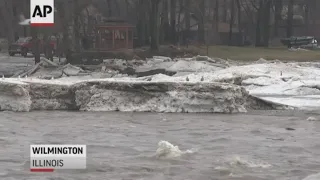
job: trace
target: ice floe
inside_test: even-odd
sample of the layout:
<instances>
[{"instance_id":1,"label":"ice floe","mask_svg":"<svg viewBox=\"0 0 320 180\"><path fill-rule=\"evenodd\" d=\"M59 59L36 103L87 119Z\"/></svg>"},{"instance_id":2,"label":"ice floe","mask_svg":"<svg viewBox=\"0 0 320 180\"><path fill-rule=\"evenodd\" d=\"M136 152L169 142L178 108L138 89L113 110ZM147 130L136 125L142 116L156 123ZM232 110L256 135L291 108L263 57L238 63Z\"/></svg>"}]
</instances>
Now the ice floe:
<instances>
[{"instance_id":1,"label":"ice floe","mask_svg":"<svg viewBox=\"0 0 320 180\"><path fill-rule=\"evenodd\" d=\"M86 69L70 65L61 66L55 65L53 69L40 67L38 71L30 74L25 74L24 78L1 78L0 83L2 90L0 94L1 110L25 111L41 109L76 109L88 111L142 111L165 112L221 112L225 113L236 112L244 112L248 109L290 108L311 109L316 109L320 107L320 65L316 63L283 63L279 61L268 61L260 60L256 63L245 65L235 65L229 66L227 62L220 59L216 60L205 56L199 56L192 58L179 58L173 59L166 57L156 56L144 62L137 60L128 61L124 60L105 60L103 64L94 70ZM26 72L33 72L34 68Z\"/></svg>"}]
</instances>

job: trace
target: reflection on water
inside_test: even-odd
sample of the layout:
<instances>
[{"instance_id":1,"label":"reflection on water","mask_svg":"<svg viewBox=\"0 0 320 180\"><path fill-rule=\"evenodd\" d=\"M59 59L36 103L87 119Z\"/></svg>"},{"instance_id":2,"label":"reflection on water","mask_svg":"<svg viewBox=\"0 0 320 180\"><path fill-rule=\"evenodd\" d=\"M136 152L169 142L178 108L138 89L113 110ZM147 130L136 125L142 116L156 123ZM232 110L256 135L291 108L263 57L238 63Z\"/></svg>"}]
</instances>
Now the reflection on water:
<instances>
[{"instance_id":1,"label":"reflection on water","mask_svg":"<svg viewBox=\"0 0 320 180\"><path fill-rule=\"evenodd\" d=\"M301 180L309 175L320 172L320 121L306 121L310 115L302 112L286 112L272 111L268 112L256 111L245 114L230 115L210 114L172 114L148 113L61 112L53 111L42 112L20 113L0 112L0 179L9 180L39 180L54 179L60 180L75 179L80 180L123 179L168 180L205 180L209 179L228 180ZM29 145L38 143L81 144L87 144L88 151L87 170L58 171L50 174L29 173ZM320 113L314 111L311 115L317 119ZM291 127L292 131L285 130Z\"/></svg>"}]
</instances>

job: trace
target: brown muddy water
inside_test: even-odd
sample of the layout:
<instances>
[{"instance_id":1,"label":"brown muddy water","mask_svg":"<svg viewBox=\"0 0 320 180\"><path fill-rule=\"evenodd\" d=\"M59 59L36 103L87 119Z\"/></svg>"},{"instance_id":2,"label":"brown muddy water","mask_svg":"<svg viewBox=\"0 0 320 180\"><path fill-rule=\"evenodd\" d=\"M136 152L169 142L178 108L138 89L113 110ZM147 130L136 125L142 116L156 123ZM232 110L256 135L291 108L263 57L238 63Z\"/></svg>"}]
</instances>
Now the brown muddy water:
<instances>
[{"instance_id":1,"label":"brown muddy water","mask_svg":"<svg viewBox=\"0 0 320 180\"><path fill-rule=\"evenodd\" d=\"M24 113L0 112L0 180L7 180L159 180L301 180L309 175L320 172L320 121L306 121L309 116L319 117L320 113L314 112L312 114L304 112L256 111L245 114L224 115L220 114L171 114L149 113L93 112L75 112L44 111ZM29 173L29 144L87 144L87 170L67 170L50 173ZM156 153L158 144L160 140L179 146L181 151L178 157L164 156L158 158Z\"/></svg>"}]
</instances>

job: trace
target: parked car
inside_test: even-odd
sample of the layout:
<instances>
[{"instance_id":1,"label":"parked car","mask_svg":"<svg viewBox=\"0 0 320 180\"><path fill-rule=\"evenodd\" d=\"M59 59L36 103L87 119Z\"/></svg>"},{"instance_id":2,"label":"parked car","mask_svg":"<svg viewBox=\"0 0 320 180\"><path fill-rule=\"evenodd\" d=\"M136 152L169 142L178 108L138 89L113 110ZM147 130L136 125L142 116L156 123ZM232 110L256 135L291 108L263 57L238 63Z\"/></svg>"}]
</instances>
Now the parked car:
<instances>
[{"instance_id":1,"label":"parked car","mask_svg":"<svg viewBox=\"0 0 320 180\"><path fill-rule=\"evenodd\" d=\"M301 47L307 49L319 49L318 42L316 39L313 39L310 43L306 45L302 45Z\"/></svg>"},{"instance_id":2,"label":"parked car","mask_svg":"<svg viewBox=\"0 0 320 180\"><path fill-rule=\"evenodd\" d=\"M8 51L10 56L13 56L17 54L21 54L22 56L26 57L28 53L32 53L32 37L21 37L14 43L10 44ZM42 40L40 40L40 53L44 53L45 51L44 41ZM50 45L52 46L52 50L54 51L56 44L55 46L55 41L51 40Z\"/></svg>"},{"instance_id":3,"label":"parked car","mask_svg":"<svg viewBox=\"0 0 320 180\"><path fill-rule=\"evenodd\" d=\"M288 46L288 48L295 47L299 47L305 45L312 44L315 39L313 36L303 36L297 37L293 36L289 38L283 38L280 40L282 44Z\"/></svg>"},{"instance_id":4,"label":"parked car","mask_svg":"<svg viewBox=\"0 0 320 180\"><path fill-rule=\"evenodd\" d=\"M21 54L21 55L26 57L28 52L29 52L32 46L31 42L32 38L30 37L22 37L24 38L20 38L14 43L10 44L8 51L10 56L14 56L16 54Z\"/></svg>"}]
</instances>

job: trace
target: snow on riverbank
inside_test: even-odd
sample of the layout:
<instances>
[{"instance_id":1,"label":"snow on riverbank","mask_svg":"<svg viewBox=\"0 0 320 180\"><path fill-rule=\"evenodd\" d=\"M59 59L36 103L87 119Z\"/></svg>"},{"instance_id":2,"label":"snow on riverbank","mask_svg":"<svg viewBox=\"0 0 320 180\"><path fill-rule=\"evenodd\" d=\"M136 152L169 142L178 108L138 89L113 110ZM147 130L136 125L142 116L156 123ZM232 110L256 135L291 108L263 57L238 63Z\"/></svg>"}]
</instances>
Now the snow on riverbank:
<instances>
[{"instance_id":1,"label":"snow on riverbank","mask_svg":"<svg viewBox=\"0 0 320 180\"><path fill-rule=\"evenodd\" d=\"M165 71L173 71L177 74L173 76L158 74L140 77L115 75L109 77L104 74L106 66L102 67L103 72L91 72L78 70L88 75L80 76L73 75L68 77L63 76L57 79L39 79L35 77L21 78L0 78L0 96L1 110L23 111L49 109L69 109L91 111L142 111L165 112L221 112L225 113L236 112L244 112L248 109L269 109L294 107L303 109L320 108L320 65L316 63L282 63L278 61L270 62L260 60L255 63L247 65L228 65L228 62L219 62L210 58L198 56L194 58L182 58L173 60L165 57L155 57L146 61L146 63L138 62L130 64L126 61L105 61L109 63L118 63L117 67L121 69L121 64L129 65L138 71L145 69L165 69Z\"/></svg>"},{"instance_id":2,"label":"snow on riverbank","mask_svg":"<svg viewBox=\"0 0 320 180\"><path fill-rule=\"evenodd\" d=\"M265 100L286 105L304 109L309 108L320 108L320 69L316 66L301 66L302 63L283 63L275 62L277 63L254 64L242 66L235 66L220 70L209 72L194 73L177 77L171 77L164 75L156 75L150 78L150 81L159 82L166 81L183 82L187 81L192 82L224 82L243 86L250 94Z\"/></svg>"}]
</instances>

